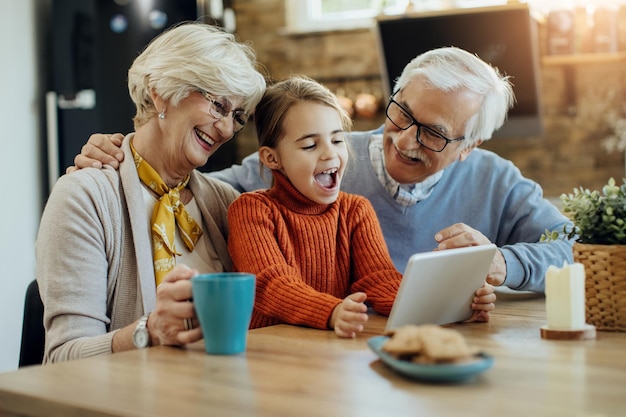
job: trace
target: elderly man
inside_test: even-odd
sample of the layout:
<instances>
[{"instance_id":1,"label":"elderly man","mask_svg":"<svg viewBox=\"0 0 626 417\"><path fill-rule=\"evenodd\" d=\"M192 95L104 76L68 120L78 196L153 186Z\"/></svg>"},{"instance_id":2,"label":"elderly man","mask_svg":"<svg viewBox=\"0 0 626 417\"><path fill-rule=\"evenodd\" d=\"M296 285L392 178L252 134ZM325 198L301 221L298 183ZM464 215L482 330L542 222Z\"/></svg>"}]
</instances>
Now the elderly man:
<instances>
[{"instance_id":1,"label":"elderly man","mask_svg":"<svg viewBox=\"0 0 626 417\"><path fill-rule=\"evenodd\" d=\"M476 148L483 142L491 138L494 131L501 127L514 100L511 83L494 68L470 53L458 48L450 47L432 50L418 56L407 65L396 83L386 109L386 120L382 129L368 132L353 132L350 142L354 152L349 171L343 181L342 190L368 197L377 212L392 258L398 270L403 271L410 255L419 252L493 243L499 247L486 281L495 286L504 285L512 289L543 292L545 271L549 266L572 262L572 242L565 240L548 243L540 243L540 235L547 230L560 230L570 221L546 200L538 184L524 177L512 163L491 152ZM106 163L116 166L123 156L114 145L118 145L122 136L92 135L82 154L75 159L77 167L96 166ZM241 192L268 187L259 174L258 154L245 157L242 163L222 171L208 174L227 182Z\"/></svg>"}]
</instances>

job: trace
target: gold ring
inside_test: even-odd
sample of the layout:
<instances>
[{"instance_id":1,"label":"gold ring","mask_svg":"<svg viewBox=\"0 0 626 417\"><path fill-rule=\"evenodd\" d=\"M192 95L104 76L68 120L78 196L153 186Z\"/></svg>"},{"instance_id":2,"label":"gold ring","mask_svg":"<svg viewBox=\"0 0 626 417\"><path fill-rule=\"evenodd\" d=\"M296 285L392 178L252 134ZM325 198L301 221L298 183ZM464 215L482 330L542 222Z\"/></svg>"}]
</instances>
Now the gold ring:
<instances>
[{"instance_id":1,"label":"gold ring","mask_svg":"<svg viewBox=\"0 0 626 417\"><path fill-rule=\"evenodd\" d=\"M184 327L186 331L193 329L193 325L192 320L191 318L186 318L182 321L184 321Z\"/></svg>"}]
</instances>

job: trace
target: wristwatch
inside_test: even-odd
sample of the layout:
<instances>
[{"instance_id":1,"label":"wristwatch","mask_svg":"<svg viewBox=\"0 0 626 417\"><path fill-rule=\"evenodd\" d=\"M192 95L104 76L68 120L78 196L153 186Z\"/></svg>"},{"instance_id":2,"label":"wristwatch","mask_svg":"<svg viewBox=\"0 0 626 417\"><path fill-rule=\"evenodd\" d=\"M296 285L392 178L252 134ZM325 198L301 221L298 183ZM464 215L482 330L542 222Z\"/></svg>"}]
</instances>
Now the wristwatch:
<instances>
[{"instance_id":1,"label":"wristwatch","mask_svg":"<svg viewBox=\"0 0 626 417\"><path fill-rule=\"evenodd\" d=\"M149 315L149 313L141 317L133 333L132 339L134 344L136 348L140 349L148 347L150 344L150 337L149 332L147 327L147 323Z\"/></svg>"}]
</instances>

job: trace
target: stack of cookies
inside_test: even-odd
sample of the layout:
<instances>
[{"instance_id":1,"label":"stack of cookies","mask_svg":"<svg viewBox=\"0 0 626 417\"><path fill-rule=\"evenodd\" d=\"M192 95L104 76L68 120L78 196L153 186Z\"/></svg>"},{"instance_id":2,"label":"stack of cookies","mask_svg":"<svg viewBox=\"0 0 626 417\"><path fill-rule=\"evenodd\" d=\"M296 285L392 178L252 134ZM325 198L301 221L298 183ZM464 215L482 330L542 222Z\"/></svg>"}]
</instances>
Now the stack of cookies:
<instances>
[{"instance_id":1,"label":"stack of cookies","mask_svg":"<svg viewBox=\"0 0 626 417\"><path fill-rule=\"evenodd\" d=\"M410 361L415 363L426 364L460 363L472 360L477 353L477 349L469 347L464 338L458 331L435 325L406 325L387 333L390 338L381 346L382 350L398 359Z\"/></svg>"}]
</instances>

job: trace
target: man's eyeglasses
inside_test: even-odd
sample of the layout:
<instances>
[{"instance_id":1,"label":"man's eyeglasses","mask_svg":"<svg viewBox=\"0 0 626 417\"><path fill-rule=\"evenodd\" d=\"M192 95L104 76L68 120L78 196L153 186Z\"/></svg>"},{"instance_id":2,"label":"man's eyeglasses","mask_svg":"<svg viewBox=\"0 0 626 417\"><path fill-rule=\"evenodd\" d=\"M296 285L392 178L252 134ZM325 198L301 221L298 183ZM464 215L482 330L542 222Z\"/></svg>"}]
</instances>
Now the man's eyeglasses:
<instances>
[{"instance_id":1,"label":"man's eyeglasses","mask_svg":"<svg viewBox=\"0 0 626 417\"><path fill-rule=\"evenodd\" d=\"M223 97L214 97L207 92L199 89L199 93L207 100L211 103L209 113L210 111L211 116L219 120L228 116L232 111L233 125L234 133L242 130L249 117L243 110L233 110L230 101Z\"/></svg>"},{"instance_id":2,"label":"man's eyeglasses","mask_svg":"<svg viewBox=\"0 0 626 417\"><path fill-rule=\"evenodd\" d=\"M419 143L426 148L435 152L440 152L444 150L448 143L464 140L464 136L454 139L450 139L431 128L418 122L407 109L394 100L392 95L389 100L386 110L386 116L395 126L402 130L406 130L416 124L417 130L416 138Z\"/></svg>"}]
</instances>

